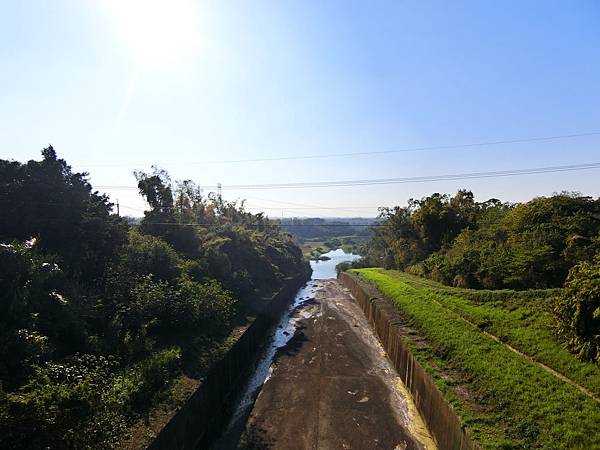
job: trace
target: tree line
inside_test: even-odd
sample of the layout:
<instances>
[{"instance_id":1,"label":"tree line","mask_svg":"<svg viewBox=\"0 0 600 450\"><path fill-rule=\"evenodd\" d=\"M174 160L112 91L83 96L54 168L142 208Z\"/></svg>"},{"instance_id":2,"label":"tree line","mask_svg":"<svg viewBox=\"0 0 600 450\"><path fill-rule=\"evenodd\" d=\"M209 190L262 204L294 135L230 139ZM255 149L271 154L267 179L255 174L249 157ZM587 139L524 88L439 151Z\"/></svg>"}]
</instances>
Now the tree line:
<instances>
[{"instance_id":1,"label":"tree line","mask_svg":"<svg viewBox=\"0 0 600 450\"><path fill-rule=\"evenodd\" d=\"M205 197L192 181L173 182L166 172L156 169L151 173L135 172L139 191L151 207L137 224L115 215L109 197L93 190L86 173L76 173L50 146L42 151L42 160L23 163L0 159L0 396L0 433L7 448L115 448L133 422L148 413L153 404L167 395L170 384L181 372L198 379L226 347L231 329L250 311L250 300L267 296L281 286L284 278L310 270L291 237L263 215L246 212L242 202L228 202L217 196Z\"/></svg>"},{"instance_id":2,"label":"tree line","mask_svg":"<svg viewBox=\"0 0 600 450\"><path fill-rule=\"evenodd\" d=\"M581 261L591 261L600 248L600 200L571 193L562 193L547 197L539 197L525 203L513 204L494 199L478 203L470 191L462 190L453 196L437 193L419 200L410 200L406 207L385 208L381 210L381 225L373 229L373 237L368 256L373 263L410 272L450 285L467 288L500 289L504 288L521 289L562 287L571 267Z\"/></svg>"}]
</instances>

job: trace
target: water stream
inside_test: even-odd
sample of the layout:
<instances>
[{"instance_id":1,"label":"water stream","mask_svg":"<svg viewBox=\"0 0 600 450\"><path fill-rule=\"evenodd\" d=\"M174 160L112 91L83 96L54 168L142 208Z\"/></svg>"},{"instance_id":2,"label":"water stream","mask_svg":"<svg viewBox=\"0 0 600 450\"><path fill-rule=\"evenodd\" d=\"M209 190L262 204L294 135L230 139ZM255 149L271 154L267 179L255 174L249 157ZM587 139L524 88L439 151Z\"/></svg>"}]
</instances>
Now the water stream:
<instances>
[{"instance_id":1,"label":"water stream","mask_svg":"<svg viewBox=\"0 0 600 450\"><path fill-rule=\"evenodd\" d=\"M335 268L339 263L357 260L361 256L351 253L347 253L341 249L337 249L321 255L330 259L328 260L320 261L311 261L310 264L313 271L311 280L315 280L336 278L337 276Z\"/></svg>"},{"instance_id":2,"label":"water stream","mask_svg":"<svg viewBox=\"0 0 600 450\"><path fill-rule=\"evenodd\" d=\"M336 278L336 272L335 267L342 262L351 261L360 258L360 256L337 249L322 255L330 259L321 261L311 261L310 264L313 271L311 278L297 293L293 301L288 307L267 340L264 351L248 383L238 401L231 419L226 429L210 448L214 450L228 449L235 448L245 428L246 422L261 388L270 375L274 358L278 350L286 345L290 339L294 336L297 318L293 318L294 312L308 302L314 299L314 292L318 280Z\"/></svg>"}]
</instances>

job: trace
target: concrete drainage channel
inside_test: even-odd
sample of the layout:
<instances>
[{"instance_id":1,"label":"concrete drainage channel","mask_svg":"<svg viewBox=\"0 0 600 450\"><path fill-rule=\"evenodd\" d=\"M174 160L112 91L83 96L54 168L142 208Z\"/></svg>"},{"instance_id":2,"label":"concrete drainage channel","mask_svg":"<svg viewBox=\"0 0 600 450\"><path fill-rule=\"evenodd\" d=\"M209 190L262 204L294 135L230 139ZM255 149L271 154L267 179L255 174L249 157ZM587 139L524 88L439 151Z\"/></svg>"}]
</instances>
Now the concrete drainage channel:
<instances>
[{"instance_id":1,"label":"concrete drainage channel","mask_svg":"<svg viewBox=\"0 0 600 450\"><path fill-rule=\"evenodd\" d=\"M474 442L462 426L460 418L435 385L434 380L424 370L403 343L400 330L395 324L399 322L400 317L396 308L383 298L375 288L368 286L354 275L342 273L339 278L340 282L349 289L357 302L374 328L388 356L405 385L412 395L417 408L440 449L473 450L481 450L480 446Z\"/></svg>"},{"instance_id":2,"label":"concrete drainage channel","mask_svg":"<svg viewBox=\"0 0 600 450\"><path fill-rule=\"evenodd\" d=\"M295 322L303 320L303 310L308 315L316 292L317 281L312 280L305 284L307 276L303 275L287 281L284 288L274 297L269 305L269 314L261 314L226 355L211 371L199 388L161 432L149 449L204 449L219 450L236 448L245 431L258 394L271 373L273 361L279 350L291 344L297 327ZM417 409L434 439L439 449L480 450L480 446L472 441L454 410L437 388L433 380L423 369L404 345L400 331L396 324L400 318L397 310L374 289L350 274L342 273L339 278L340 283L350 290L356 302L377 334L390 361L397 371L402 381L412 396ZM279 364L278 370L274 375L274 379L281 376ZM360 314L359 310L352 314Z\"/></svg>"}]
</instances>

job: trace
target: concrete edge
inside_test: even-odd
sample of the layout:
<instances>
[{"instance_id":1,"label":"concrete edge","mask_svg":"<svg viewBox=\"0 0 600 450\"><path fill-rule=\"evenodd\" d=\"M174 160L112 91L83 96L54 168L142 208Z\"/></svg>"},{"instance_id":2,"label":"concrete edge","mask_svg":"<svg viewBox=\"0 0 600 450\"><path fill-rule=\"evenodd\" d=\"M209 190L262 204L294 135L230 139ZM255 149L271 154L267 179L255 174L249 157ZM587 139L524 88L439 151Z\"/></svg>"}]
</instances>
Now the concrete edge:
<instances>
[{"instance_id":1,"label":"concrete edge","mask_svg":"<svg viewBox=\"0 0 600 450\"><path fill-rule=\"evenodd\" d=\"M342 285L349 289L356 301L375 330L390 360L407 388L411 393L417 408L440 450L481 450L481 446L473 440L456 412L437 387L432 377L425 371L405 345L402 339L402 334L398 324L402 322L401 316L397 309L389 300L382 296L376 288L368 284L355 275L343 272L338 277Z\"/></svg>"}]
</instances>

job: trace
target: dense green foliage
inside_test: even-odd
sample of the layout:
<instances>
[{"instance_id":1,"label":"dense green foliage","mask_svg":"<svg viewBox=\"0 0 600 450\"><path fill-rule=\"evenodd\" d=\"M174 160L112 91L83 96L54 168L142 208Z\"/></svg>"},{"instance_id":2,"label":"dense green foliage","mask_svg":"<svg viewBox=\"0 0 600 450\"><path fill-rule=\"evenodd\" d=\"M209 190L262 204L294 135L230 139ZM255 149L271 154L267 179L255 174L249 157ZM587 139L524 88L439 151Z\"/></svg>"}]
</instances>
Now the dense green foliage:
<instances>
[{"instance_id":1,"label":"dense green foliage","mask_svg":"<svg viewBox=\"0 0 600 450\"><path fill-rule=\"evenodd\" d=\"M434 377L437 385L451 401L474 436L485 448L520 448L587 449L600 447L597 425L600 417L598 402L529 359L512 351L503 344L482 333L482 329L491 333L574 380L584 383L591 390L597 393L600 389L600 373L597 366L578 361L573 355L561 350L558 340L549 332L551 304L541 291L529 296L514 291L484 292L480 297L478 292L445 287L398 272L384 271L380 269L365 269L357 271L363 278L374 283L380 291L394 302L403 315L425 340L414 340L416 335L408 333L403 336L413 353ZM469 320L474 326L461 318Z\"/></svg>"},{"instance_id":2,"label":"dense green foliage","mask_svg":"<svg viewBox=\"0 0 600 450\"><path fill-rule=\"evenodd\" d=\"M133 420L147 413L154 403L167 394L172 380L182 371L193 377L200 377L226 344L236 316L247 313L246 299L267 295L281 286L283 278L309 269L290 236L264 217L245 212L243 206L214 197L205 200L192 182L172 183L165 172L136 173L139 189L151 207L135 230L113 212L108 198L93 191L85 173L75 173L50 147L44 150L42 161L17 162L0 160L0 399L0 431L3 447L12 448L114 448Z\"/></svg>"},{"instance_id":3,"label":"dense green foliage","mask_svg":"<svg viewBox=\"0 0 600 450\"><path fill-rule=\"evenodd\" d=\"M494 289L506 288L521 289L561 287L570 269L579 262L591 260L600 246L600 200L567 193L533 199L527 203L512 205L493 199L483 202L476 202L471 191L460 191L453 197L437 194L418 200L411 200L408 206L381 210L382 225L373 229L374 236L368 254L369 264L403 270L447 284L460 287Z\"/></svg>"},{"instance_id":4,"label":"dense green foliage","mask_svg":"<svg viewBox=\"0 0 600 450\"><path fill-rule=\"evenodd\" d=\"M119 218L111 214L112 205L106 196L92 193L92 188L86 180L86 174L72 173L64 160L58 159L53 148L43 149L43 161L33 161L23 164L13 161L0 160L0 206L2 213L0 224L0 237L4 240L25 240L37 237L37 247L44 253L57 255L62 268L68 276L74 276L81 279L90 280L100 275L106 265L113 257L117 248L126 241L126 226Z\"/></svg>"},{"instance_id":5,"label":"dense green foliage","mask_svg":"<svg viewBox=\"0 0 600 450\"><path fill-rule=\"evenodd\" d=\"M558 331L564 337L569 347L583 359L594 361L600 365L600 254L598 254L593 262L584 261L576 265L570 272L563 291L557 301L554 308Z\"/></svg>"},{"instance_id":6,"label":"dense green foliage","mask_svg":"<svg viewBox=\"0 0 600 450\"><path fill-rule=\"evenodd\" d=\"M243 203L228 202L216 196L204 200L199 189L192 181L179 182L173 191L171 181L165 172L156 170L153 174L136 172L140 192L149 203L151 210L146 212L140 227L141 231L161 238L182 254L199 262L198 271L221 281L232 291L242 296L262 290L269 291L280 286L282 278L309 270L307 264L303 261L301 252L289 235L283 232L279 226L262 215L245 212Z\"/></svg>"}]
</instances>

